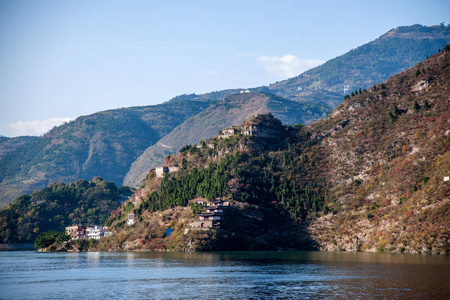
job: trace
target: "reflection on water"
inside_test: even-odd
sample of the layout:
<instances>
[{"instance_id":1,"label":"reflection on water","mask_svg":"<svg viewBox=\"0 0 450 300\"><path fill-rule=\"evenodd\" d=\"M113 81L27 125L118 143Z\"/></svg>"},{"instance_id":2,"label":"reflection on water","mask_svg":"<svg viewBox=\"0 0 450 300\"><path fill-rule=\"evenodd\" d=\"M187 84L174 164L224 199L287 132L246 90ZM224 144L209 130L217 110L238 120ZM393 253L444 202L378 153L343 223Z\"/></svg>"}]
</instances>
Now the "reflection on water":
<instances>
[{"instance_id":1,"label":"reflection on water","mask_svg":"<svg viewBox=\"0 0 450 300\"><path fill-rule=\"evenodd\" d=\"M5 251L0 253L0 298L11 299L106 299L307 299L393 299L397 298L428 299L450 299L450 289L448 277L450 273L450 256L437 256L336 252L239 252L205 253L38 253L31 251Z\"/></svg>"}]
</instances>

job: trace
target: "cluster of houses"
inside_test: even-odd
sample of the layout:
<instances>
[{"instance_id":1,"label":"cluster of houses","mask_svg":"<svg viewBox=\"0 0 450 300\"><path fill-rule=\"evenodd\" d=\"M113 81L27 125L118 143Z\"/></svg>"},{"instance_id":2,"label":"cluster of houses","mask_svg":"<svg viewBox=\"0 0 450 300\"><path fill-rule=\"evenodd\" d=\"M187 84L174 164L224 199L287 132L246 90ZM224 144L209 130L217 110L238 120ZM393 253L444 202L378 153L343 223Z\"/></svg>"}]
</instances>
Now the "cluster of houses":
<instances>
[{"instance_id":1,"label":"cluster of houses","mask_svg":"<svg viewBox=\"0 0 450 300\"><path fill-rule=\"evenodd\" d=\"M192 223L191 228L197 229L198 228L210 229L215 228L220 228L224 217L227 209L229 205L228 201L217 200L215 201L211 201L207 203L203 208L202 212L196 214L196 220ZM203 205L203 202L197 202Z\"/></svg>"},{"instance_id":2,"label":"cluster of houses","mask_svg":"<svg viewBox=\"0 0 450 300\"><path fill-rule=\"evenodd\" d=\"M224 139L231 137L238 134L242 134L248 136L256 136L264 138L272 138L277 137L280 133L281 128L277 128L277 126L271 126L270 123L274 124L274 117L270 114L262 114L254 116L261 118L266 121L260 123L248 122L240 126L234 126L223 129L217 138ZM280 123L277 119L276 121L281 125L281 121Z\"/></svg>"},{"instance_id":3,"label":"cluster of houses","mask_svg":"<svg viewBox=\"0 0 450 300\"><path fill-rule=\"evenodd\" d=\"M222 130L221 135L218 136L218 138L223 139L225 139L240 133L250 136L256 135L258 129L256 126L252 125L246 125L241 128L242 127L237 127L235 126L226 128Z\"/></svg>"},{"instance_id":4,"label":"cluster of houses","mask_svg":"<svg viewBox=\"0 0 450 300\"><path fill-rule=\"evenodd\" d=\"M111 231L107 231L107 227L94 225L96 226L87 226L75 225L73 226L69 226L65 228L66 234L68 234L71 238L72 239L78 239L83 238L94 239L98 240L102 237L111 235Z\"/></svg>"}]
</instances>

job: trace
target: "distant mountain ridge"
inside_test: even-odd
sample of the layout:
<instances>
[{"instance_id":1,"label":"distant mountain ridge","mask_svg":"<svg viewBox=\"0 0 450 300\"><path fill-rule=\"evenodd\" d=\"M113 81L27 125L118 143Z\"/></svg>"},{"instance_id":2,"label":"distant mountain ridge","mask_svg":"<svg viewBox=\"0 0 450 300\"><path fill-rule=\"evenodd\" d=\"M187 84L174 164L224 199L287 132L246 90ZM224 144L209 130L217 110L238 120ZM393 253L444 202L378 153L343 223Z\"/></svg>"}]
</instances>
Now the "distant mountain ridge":
<instances>
[{"instance_id":1,"label":"distant mountain ridge","mask_svg":"<svg viewBox=\"0 0 450 300\"><path fill-rule=\"evenodd\" d=\"M273 93L289 99L296 100L302 99L307 91L316 90L323 90L341 95L348 94L355 90L367 88L384 81L391 76L413 66L419 62L424 60L430 55L445 47L450 41L450 25L444 26L439 25L430 27L419 25L397 27L391 30L373 41L356 48L317 67L309 70L295 77L271 85L267 88ZM343 90L345 86L349 87L347 93Z\"/></svg>"},{"instance_id":2,"label":"distant mountain ridge","mask_svg":"<svg viewBox=\"0 0 450 300\"><path fill-rule=\"evenodd\" d=\"M120 186L134 161L139 159L146 149L158 143L166 144L161 139L182 123L220 101L230 94L239 93L244 89L230 89L199 95L181 95L161 105L112 110L81 117L74 121L58 127L41 137L29 141L6 154L0 160L0 206L11 202L14 198L57 181L72 182L79 178L89 180L98 175ZM394 29L372 42L357 48L320 66L293 78L266 86L248 89L253 93L270 93L285 99L283 103L290 103L294 109L284 109L285 113L299 112L294 119L309 123L329 114L343 99L343 85L349 85L349 91L371 86L375 83L381 82L399 70L405 69L424 59L450 42L449 26L437 26L430 27L415 25ZM177 144L190 144L193 140L179 138ZM203 134L192 133L191 137L206 138ZM295 102L302 104L303 110L299 111ZM254 107L254 112L259 111L259 107ZM154 161L149 165L156 165L158 161ZM283 118L281 112L277 117Z\"/></svg>"},{"instance_id":3,"label":"distant mountain ridge","mask_svg":"<svg viewBox=\"0 0 450 300\"><path fill-rule=\"evenodd\" d=\"M72 182L80 178L90 179L99 176L120 186L132 162L148 147L153 144L187 118L198 113L210 105L206 102L196 101L181 101L146 107L134 107L101 112L87 116L82 116L71 122L57 127L41 137L36 138L12 151L4 155L0 160L0 198L3 205L23 194L46 186L52 182Z\"/></svg>"}]
</instances>

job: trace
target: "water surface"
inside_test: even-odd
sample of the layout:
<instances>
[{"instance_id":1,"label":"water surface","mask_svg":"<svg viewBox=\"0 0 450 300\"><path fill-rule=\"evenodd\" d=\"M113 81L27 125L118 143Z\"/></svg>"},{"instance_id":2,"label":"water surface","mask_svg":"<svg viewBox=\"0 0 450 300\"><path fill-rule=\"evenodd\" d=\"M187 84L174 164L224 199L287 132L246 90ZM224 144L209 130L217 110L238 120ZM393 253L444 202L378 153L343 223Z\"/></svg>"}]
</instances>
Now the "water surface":
<instances>
[{"instance_id":1,"label":"water surface","mask_svg":"<svg viewBox=\"0 0 450 300\"><path fill-rule=\"evenodd\" d=\"M377 253L321 252L244 252L198 253L39 253L32 251L1 251L0 256L0 299L7 299L405 299L450 299L450 257L446 256L386 254Z\"/></svg>"}]
</instances>

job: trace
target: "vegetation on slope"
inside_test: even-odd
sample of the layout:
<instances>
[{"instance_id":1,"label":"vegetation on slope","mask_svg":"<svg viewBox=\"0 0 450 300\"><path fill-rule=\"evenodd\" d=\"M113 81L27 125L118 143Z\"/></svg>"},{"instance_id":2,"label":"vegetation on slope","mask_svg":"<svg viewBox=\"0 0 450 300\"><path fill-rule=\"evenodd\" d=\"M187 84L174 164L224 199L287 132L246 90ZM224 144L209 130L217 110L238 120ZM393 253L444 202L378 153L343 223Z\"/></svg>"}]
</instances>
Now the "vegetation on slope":
<instances>
[{"instance_id":1,"label":"vegetation on slope","mask_svg":"<svg viewBox=\"0 0 450 300\"><path fill-rule=\"evenodd\" d=\"M91 182L80 179L71 184L53 183L41 190L36 190L32 194L19 197L10 204L0 211L0 242L4 243L17 242L33 242L40 233L48 231L64 231L66 226L77 224L100 225L104 224L111 212L119 206L119 201L121 196L121 192L129 192L128 188L119 190L114 183L106 181L96 176Z\"/></svg>"},{"instance_id":2,"label":"vegetation on slope","mask_svg":"<svg viewBox=\"0 0 450 300\"><path fill-rule=\"evenodd\" d=\"M10 152L11 152L25 144L37 138L37 137L30 136L26 136L10 138L2 136L0 136L0 159L5 155Z\"/></svg>"}]
</instances>

